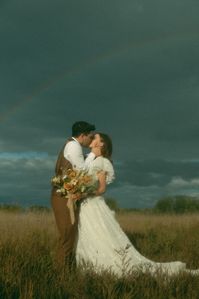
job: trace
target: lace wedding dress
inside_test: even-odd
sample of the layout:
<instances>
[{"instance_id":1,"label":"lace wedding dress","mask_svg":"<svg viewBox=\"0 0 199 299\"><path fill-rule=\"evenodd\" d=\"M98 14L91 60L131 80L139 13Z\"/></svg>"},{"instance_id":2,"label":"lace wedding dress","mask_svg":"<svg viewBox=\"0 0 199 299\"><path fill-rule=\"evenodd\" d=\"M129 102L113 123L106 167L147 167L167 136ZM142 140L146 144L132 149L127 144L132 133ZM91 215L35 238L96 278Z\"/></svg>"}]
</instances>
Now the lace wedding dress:
<instances>
[{"instance_id":1,"label":"lace wedding dress","mask_svg":"<svg viewBox=\"0 0 199 299\"><path fill-rule=\"evenodd\" d=\"M115 218L114 213L107 205L103 197L101 196L87 198L81 205L79 217L78 235L79 233L76 251L76 256L77 264L81 265L92 264L95 271L99 273L103 270L109 270L119 277L127 275L129 272L136 271L150 272L151 274L166 273L169 275L177 274L181 271L185 271L194 274L199 274L199 270L190 270L186 269L186 264L179 261L164 263L155 262L146 258L137 251L124 232ZM102 170L107 171L107 184L111 183L114 178L114 170L110 161L103 157L99 157L91 163L89 173L95 175L97 171Z\"/></svg>"}]
</instances>

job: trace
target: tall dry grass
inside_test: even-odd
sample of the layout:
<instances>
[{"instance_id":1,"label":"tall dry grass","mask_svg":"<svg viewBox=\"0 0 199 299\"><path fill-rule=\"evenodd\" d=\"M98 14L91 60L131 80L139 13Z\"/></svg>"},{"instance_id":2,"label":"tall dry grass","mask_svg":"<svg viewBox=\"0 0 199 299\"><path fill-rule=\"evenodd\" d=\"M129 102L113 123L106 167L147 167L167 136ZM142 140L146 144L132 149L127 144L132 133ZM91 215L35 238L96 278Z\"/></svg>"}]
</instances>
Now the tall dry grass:
<instances>
[{"instance_id":1,"label":"tall dry grass","mask_svg":"<svg viewBox=\"0 0 199 299\"><path fill-rule=\"evenodd\" d=\"M194 299L199 298L199 278L186 274L181 274L171 280L164 276L152 277L148 274L136 274L124 279L117 279L109 273L105 272L102 276L95 274L92 270L85 272L78 267L77 271L69 274L67 269L59 269L56 267L55 258L58 234L52 213L14 213L13 212L0 212L0 298L40 299L55 298L101 299L105 298L110 299L116 298L123 299L128 299L133 298L140 299L151 298L149 299L172 298L186 299L190 298ZM173 215L153 215L137 213L119 213L116 216L122 227L124 229L135 246L141 253L151 259L158 261L165 261L180 260L187 263L187 266L191 268L199 268L199 214L175 216Z\"/></svg>"},{"instance_id":2,"label":"tall dry grass","mask_svg":"<svg viewBox=\"0 0 199 299\"><path fill-rule=\"evenodd\" d=\"M119 213L117 218L123 228L127 233L134 245L144 255L145 255L151 259L162 262L174 260L179 260L187 263L187 266L193 268L199 268L199 214L168 215L163 214L161 215L154 214L128 213Z\"/></svg>"}]
</instances>

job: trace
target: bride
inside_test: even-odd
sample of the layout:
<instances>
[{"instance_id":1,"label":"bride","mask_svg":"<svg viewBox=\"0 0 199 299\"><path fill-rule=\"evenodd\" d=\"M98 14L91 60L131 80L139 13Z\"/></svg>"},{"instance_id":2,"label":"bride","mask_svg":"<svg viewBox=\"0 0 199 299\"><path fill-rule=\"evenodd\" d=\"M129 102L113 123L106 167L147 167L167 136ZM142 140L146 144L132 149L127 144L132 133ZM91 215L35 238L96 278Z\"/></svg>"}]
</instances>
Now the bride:
<instances>
[{"instance_id":1,"label":"bride","mask_svg":"<svg viewBox=\"0 0 199 299\"><path fill-rule=\"evenodd\" d=\"M148 272L152 274L163 273L167 273L168 275L177 274L181 271L184 271L193 274L199 274L199 270L192 270L186 269L186 264L182 262L178 261L163 263L155 262L146 258L137 251L124 232L115 218L114 213L107 205L102 195L106 189L106 185L111 183L114 179L114 170L111 159L112 149L112 142L108 135L100 133L94 135L95 136L90 146L91 150L97 147L100 148L100 155L93 161L89 167L89 173L96 176L99 180L99 188L96 196L87 198L82 202L79 215L78 236L76 251L76 260L78 265L91 265L94 267L94 271L99 273L103 270L107 270L112 272L119 277L126 275L134 271ZM99 171L104 171L106 175L98 175Z\"/></svg>"}]
</instances>

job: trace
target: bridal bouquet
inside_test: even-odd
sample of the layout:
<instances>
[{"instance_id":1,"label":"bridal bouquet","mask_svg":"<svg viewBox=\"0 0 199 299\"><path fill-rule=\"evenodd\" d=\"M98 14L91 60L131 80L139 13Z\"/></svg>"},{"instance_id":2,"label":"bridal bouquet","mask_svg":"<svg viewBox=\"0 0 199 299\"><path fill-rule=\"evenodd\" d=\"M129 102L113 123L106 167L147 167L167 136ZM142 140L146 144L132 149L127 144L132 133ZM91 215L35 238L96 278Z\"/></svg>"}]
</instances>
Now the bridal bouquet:
<instances>
[{"instance_id":1,"label":"bridal bouquet","mask_svg":"<svg viewBox=\"0 0 199 299\"><path fill-rule=\"evenodd\" d=\"M81 170L77 170L70 169L66 170L63 176L54 176L51 181L53 186L57 188L56 192L62 194L65 198L69 198L71 194L83 195L88 193L89 194L93 193L96 189L97 188L96 184L96 180L94 180L94 177L88 174L88 172Z\"/></svg>"},{"instance_id":2,"label":"bridal bouquet","mask_svg":"<svg viewBox=\"0 0 199 299\"><path fill-rule=\"evenodd\" d=\"M63 196L67 199L67 205L70 211L71 220L73 225L75 220L74 217L74 210L76 207L76 201L87 195L92 195L97 189L97 182L95 178L93 176L89 175L87 171L73 169L69 169L65 171L63 176L54 176L51 180L52 185L57 189L56 192Z\"/></svg>"}]
</instances>

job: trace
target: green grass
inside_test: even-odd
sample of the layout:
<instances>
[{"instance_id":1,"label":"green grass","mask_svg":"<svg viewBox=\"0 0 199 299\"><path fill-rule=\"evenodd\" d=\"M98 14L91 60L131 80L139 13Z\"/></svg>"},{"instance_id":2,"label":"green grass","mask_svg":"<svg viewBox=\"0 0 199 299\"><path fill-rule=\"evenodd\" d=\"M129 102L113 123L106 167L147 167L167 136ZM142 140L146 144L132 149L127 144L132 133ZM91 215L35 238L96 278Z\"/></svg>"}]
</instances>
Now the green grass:
<instances>
[{"instance_id":1,"label":"green grass","mask_svg":"<svg viewBox=\"0 0 199 299\"><path fill-rule=\"evenodd\" d=\"M97 275L92 269L85 271L79 267L75 273L69 273L67 269L61 269L57 267L55 259L58 235L52 213L43 211L39 212L24 212L26 213L0 211L0 298L5 299L13 299L17 298L24 299L47 299L51 298L55 299L59 298L82 299L132 299L130 298L143 299L147 298L154 299L169 299L173 298L186 299L199 299L199 278L186 274L181 274L170 279L166 276L160 275L156 278L149 275L139 273L129 276L124 279L117 279L113 274L106 272L101 275ZM180 260L187 263L188 268L199 268L199 239L198 235L199 227L199 215L185 215L181 216L169 215L149 215L133 213L122 213L117 215L118 220L137 249L144 255L151 259L158 261L163 261Z\"/></svg>"}]
</instances>

